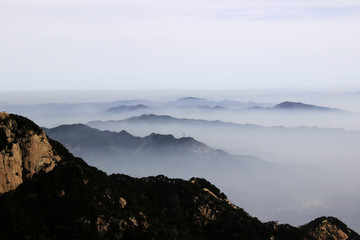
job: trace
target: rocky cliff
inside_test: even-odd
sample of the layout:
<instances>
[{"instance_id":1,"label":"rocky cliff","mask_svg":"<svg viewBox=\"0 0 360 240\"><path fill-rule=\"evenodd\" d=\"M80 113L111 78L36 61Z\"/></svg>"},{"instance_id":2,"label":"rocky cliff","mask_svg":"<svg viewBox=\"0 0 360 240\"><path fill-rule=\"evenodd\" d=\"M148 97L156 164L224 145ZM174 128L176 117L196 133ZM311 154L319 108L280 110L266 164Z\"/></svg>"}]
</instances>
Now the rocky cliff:
<instances>
[{"instance_id":1,"label":"rocky cliff","mask_svg":"<svg viewBox=\"0 0 360 240\"><path fill-rule=\"evenodd\" d=\"M7 114L1 111L0 116L0 194L17 188L24 180L24 178L31 178L33 175L43 171L48 172L52 170L60 160L60 157L54 153L46 135L40 128L30 121L20 116Z\"/></svg>"},{"instance_id":2,"label":"rocky cliff","mask_svg":"<svg viewBox=\"0 0 360 240\"><path fill-rule=\"evenodd\" d=\"M299 227L307 234L308 239L327 240L340 240L357 239L359 236L350 229L342 222L340 220L333 217L320 217L303 226Z\"/></svg>"}]
</instances>

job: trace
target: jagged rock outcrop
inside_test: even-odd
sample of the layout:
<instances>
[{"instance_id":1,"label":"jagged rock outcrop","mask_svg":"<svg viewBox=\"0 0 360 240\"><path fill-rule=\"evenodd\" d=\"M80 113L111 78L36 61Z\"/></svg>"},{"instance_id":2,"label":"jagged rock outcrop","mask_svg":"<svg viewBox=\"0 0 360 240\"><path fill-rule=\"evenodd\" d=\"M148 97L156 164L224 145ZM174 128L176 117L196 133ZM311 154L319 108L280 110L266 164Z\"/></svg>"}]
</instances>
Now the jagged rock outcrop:
<instances>
[{"instance_id":1,"label":"jagged rock outcrop","mask_svg":"<svg viewBox=\"0 0 360 240\"><path fill-rule=\"evenodd\" d=\"M350 229L342 222L338 219L333 217L320 217L303 226L300 227L303 231L307 233L307 239L326 240L340 240L357 239L360 237Z\"/></svg>"},{"instance_id":2,"label":"jagged rock outcrop","mask_svg":"<svg viewBox=\"0 0 360 240\"><path fill-rule=\"evenodd\" d=\"M0 194L17 188L24 180L24 178L30 178L34 175L42 171L47 172L51 171L61 159L59 156L54 153L46 135L40 128L30 121L20 116L9 114L4 112L0 112L0 190Z\"/></svg>"}]
</instances>

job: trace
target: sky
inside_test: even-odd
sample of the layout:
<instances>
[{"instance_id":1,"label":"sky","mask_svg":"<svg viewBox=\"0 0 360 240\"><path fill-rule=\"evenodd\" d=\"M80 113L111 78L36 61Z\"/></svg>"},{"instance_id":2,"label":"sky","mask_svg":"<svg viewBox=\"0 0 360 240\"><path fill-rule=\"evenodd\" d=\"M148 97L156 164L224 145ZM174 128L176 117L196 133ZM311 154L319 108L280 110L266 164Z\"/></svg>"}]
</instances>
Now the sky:
<instances>
[{"instance_id":1,"label":"sky","mask_svg":"<svg viewBox=\"0 0 360 240\"><path fill-rule=\"evenodd\" d=\"M339 89L360 91L360 0L305 0L301 1L287 0L79 0L0 0L0 91L27 90L99 90L150 89L285 89L289 88L306 89Z\"/></svg>"}]
</instances>

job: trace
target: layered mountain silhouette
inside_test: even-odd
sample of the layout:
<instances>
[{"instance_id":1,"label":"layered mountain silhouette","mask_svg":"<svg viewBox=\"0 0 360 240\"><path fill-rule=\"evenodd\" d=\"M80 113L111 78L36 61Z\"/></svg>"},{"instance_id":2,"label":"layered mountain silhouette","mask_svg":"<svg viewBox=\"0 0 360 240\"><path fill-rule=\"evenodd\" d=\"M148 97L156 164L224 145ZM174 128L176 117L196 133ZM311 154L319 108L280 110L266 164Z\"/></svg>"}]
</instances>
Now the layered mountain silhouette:
<instances>
[{"instance_id":1,"label":"layered mountain silhouette","mask_svg":"<svg viewBox=\"0 0 360 240\"><path fill-rule=\"evenodd\" d=\"M287 101L276 105L271 109L293 110L302 110L321 111L340 111L339 109L324 107L314 105L306 104L299 102L292 102Z\"/></svg>"},{"instance_id":2,"label":"layered mountain silhouette","mask_svg":"<svg viewBox=\"0 0 360 240\"><path fill-rule=\"evenodd\" d=\"M184 176L183 173L187 173L187 178L191 174L199 175L212 173L214 175L227 169L232 170L236 169L240 170L244 169L254 168L260 165L266 165L269 164L253 156L236 155L232 155L220 150L216 150L190 137L176 138L172 135L157 134L153 133L145 137L136 137L123 130L119 132L101 131L82 124L74 124L72 125L63 125L50 129L45 129L47 135L63 144L75 155L83 158L92 164L108 172L112 172L117 169L121 169L134 174L143 176L162 173L170 174L176 176Z\"/></svg>"},{"instance_id":3,"label":"layered mountain silhouette","mask_svg":"<svg viewBox=\"0 0 360 240\"><path fill-rule=\"evenodd\" d=\"M338 132L345 129L338 129L315 127L309 127L303 126L299 127L295 127L273 126L269 127L253 124L244 124L214 120L210 120L187 118L179 118L168 115L144 114L128 118L121 120L93 121L86 122L88 126L102 130L120 131L127 128L132 129L131 126L139 128L140 126L143 128L150 127L155 129L159 126L165 127L171 125L174 131L168 131L171 132L176 132L176 128L185 131L195 128L208 129L206 130L214 129L229 130L234 131L238 130L245 131L261 131L262 133L274 131L285 131L293 133L297 131L308 133L309 131L317 133L324 132ZM352 132L354 133L358 131L347 131L348 133Z\"/></svg>"},{"instance_id":4,"label":"layered mountain silhouette","mask_svg":"<svg viewBox=\"0 0 360 240\"><path fill-rule=\"evenodd\" d=\"M360 131L350 131L342 129L311 127L287 127L279 126L267 127L251 124L243 124L219 121L211 121L199 119L182 118L178 118L167 115L144 114L139 116L129 118L122 120L98 121L91 121L87 123L88 126L102 130L119 131L124 129L138 135L147 135L152 132L165 133L169 133L179 137L184 133L191 136L200 141L224 150L241 154L245 153L250 155L254 155L264 159L273 161L290 159L297 155L304 155L305 160L313 158L313 152L320 152L324 157L320 159L328 159L336 155L348 158L352 158L354 152L358 153L359 148L357 147L356 142L360 141ZM273 153L279 156L276 158L272 157ZM341 148L334 148L334 146L341 146ZM240 148L245 150L240 152ZM267 152L272 154L262 154ZM277 144L270 144L273 142Z\"/></svg>"},{"instance_id":5,"label":"layered mountain silhouette","mask_svg":"<svg viewBox=\"0 0 360 240\"><path fill-rule=\"evenodd\" d=\"M203 175L191 174L195 176L201 176L221 187L236 204L240 204L248 210L263 220L275 219L297 225L310 219L315 215L322 215L329 211L336 215L341 215L354 229L359 230L360 215L357 206L357 192L351 189L357 189L357 176L358 162L356 156L360 155L360 149L357 145L360 141L360 131L349 131L342 129L311 127L284 127L280 126L268 127L250 124L242 124L219 121L211 121L187 118L178 118L167 115L142 115L122 120L88 122L89 126L103 130L119 131L125 129L133 134L144 136L152 132L163 133L170 133L178 137L185 134L207 144L231 153L256 156L267 161L259 162L258 166L248 165L237 168L225 167L219 167L215 173L205 171ZM268 199L267 204L264 205L262 201L255 199ZM285 165L275 165L271 162L279 162ZM263 163L267 163L264 167ZM183 176L187 178L191 176Z\"/></svg>"},{"instance_id":6,"label":"layered mountain silhouette","mask_svg":"<svg viewBox=\"0 0 360 240\"><path fill-rule=\"evenodd\" d=\"M235 110L244 109L256 106L265 107L269 105L265 103L246 102L242 102L233 100L227 100L215 101L209 100L205 98L189 97L183 97L173 101L167 102L163 104L163 107L178 108L197 108L211 110Z\"/></svg>"},{"instance_id":7,"label":"layered mountain silhouette","mask_svg":"<svg viewBox=\"0 0 360 240\"><path fill-rule=\"evenodd\" d=\"M285 111L307 111L323 113L341 112L345 113L345 111L335 108L331 108L314 105L302 103L303 102L294 102L286 101L275 105L273 107L269 107L255 106L248 108L248 110L256 110L261 111L259 110L270 111L280 110Z\"/></svg>"},{"instance_id":8,"label":"layered mountain silhouette","mask_svg":"<svg viewBox=\"0 0 360 240\"><path fill-rule=\"evenodd\" d=\"M106 112L111 113L120 113L130 111L134 111L138 110L149 109L149 107L145 105L141 104L137 104L139 105L130 106L126 105L122 105L117 107L112 107L106 110Z\"/></svg>"},{"instance_id":9,"label":"layered mountain silhouette","mask_svg":"<svg viewBox=\"0 0 360 240\"><path fill-rule=\"evenodd\" d=\"M220 126L245 126L240 124L226 123L219 121L210 121L198 119L177 118L169 115L144 114L143 114L142 115L128 118L123 120L96 121L91 121L86 124L92 127L97 128L103 130L112 130L117 131L124 128L122 125L123 123L126 127L126 124L137 124L158 125L175 124L187 126L209 126L213 127Z\"/></svg>"},{"instance_id":10,"label":"layered mountain silhouette","mask_svg":"<svg viewBox=\"0 0 360 240\"><path fill-rule=\"evenodd\" d=\"M34 170L31 175L27 175L19 185L0 194L0 239L280 239L360 239L359 235L350 229L338 219L331 217L322 217L298 228L287 225L280 225L275 222L263 223L228 201L226 195L205 179L193 178L188 181L177 179L171 179L161 175L155 177L135 178L119 174L108 175L88 165L82 160L73 156L61 144L46 137L40 128L29 120L18 116L2 113L0 116L1 146L0 164L7 170L11 167L7 164L15 160L15 154L21 152L29 158L29 164L23 165L23 161L15 162L13 166L20 165L26 174L30 165L41 166L43 158L39 147L46 148L49 158L46 166L52 165L51 169L41 168ZM9 185L12 181L3 170L0 174L0 180L5 178Z\"/></svg>"},{"instance_id":11,"label":"layered mountain silhouette","mask_svg":"<svg viewBox=\"0 0 360 240\"><path fill-rule=\"evenodd\" d=\"M234 119L240 119L245 123L250 123L262 125L274 125L299 126L299 124L307 126L329 126L327 118L332 118L335 127L353 126L348 129L357 129L357 123L360 118L360 114L341 110L294 102L286 102L278 104L272 103L243 102L234 100L226 100L216 101L203 98L186 97L171 101L164 101L160 102L144 100L128 100L109 102L62 103L51 103L28 105L15 105L7 104L1 107L6 111L13 112L30 118L43 126L51 127L66 123L75 123L80 122L84 123L95 119L102 120L114 120L115 118L127 118L139 114L149 114L181 116L185 116L189 118L216 119L227 121L234 121ZM299 122L298 116L308 115L312 117ZM291 114L286 113L291 110ZM347 120L351 125L347 124Z\"/></svg>"}]
</instances>

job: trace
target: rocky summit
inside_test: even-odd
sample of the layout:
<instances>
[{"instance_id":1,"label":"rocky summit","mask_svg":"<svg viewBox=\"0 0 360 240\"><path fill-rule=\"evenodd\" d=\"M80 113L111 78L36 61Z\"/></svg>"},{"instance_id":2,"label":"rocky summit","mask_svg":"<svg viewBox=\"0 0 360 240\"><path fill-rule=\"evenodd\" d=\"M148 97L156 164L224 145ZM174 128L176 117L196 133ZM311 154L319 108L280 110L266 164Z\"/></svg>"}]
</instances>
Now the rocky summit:
<instances>
[{"instance_id":1,"label":"rocky summit","mask_svg":"<svg viewBox=\"0 0 360 240\"><path fill-rule=\"evenodd\" d=\"M17 115L10 115L1 111L0 116L0 194L14 189L25 180L23 178L30 178L35 174L42 172L48 172L52 170L61 159L59 156L54 153L47 137L43 131L39 127L29 120Z\"/></svg>"},{"instance_id":2,"label":"rocky summit","mask_svg":"<svg viewBox=\"0 0 360 240\"><path fill-rule=\"evenodd\" d=\"M193 178L189 180L171 179L161 175L153 177L135 178L120 174L109 175L86 164L81 158L76 158L57 142L47 138L41 129L28 119L16 115L1 113L0 123L1 177L0 212L0 239L187 239L228 239L309 240L313 239L358 240L360 236L334 217L322 217L300 227L294 227L273 222L263 223L229 201L225 194L205 179Z\"/></svg>"}]
</instances>

